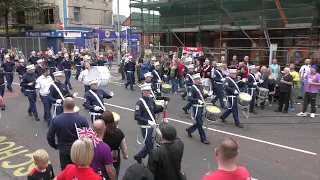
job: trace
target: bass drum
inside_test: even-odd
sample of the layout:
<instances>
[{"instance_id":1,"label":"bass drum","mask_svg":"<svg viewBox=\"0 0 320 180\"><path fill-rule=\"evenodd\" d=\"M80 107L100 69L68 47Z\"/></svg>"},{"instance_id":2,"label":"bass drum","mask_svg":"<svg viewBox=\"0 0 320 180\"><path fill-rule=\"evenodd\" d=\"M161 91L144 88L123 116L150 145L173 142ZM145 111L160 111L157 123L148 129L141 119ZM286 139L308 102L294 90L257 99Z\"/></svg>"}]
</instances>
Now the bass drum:
<instances>
[{"instance_id":1,"label":"bass drum","mask_svg":"<svg viewBox=\"0 0 320 180\"><path fill-rule=\"evenodd\" d=\"M103 66L93 66L93 68L92 66L88 72L88 80L90 81L94 79L98 79L98 85L101 86L105 86L107 85L109 81L111 76L109 71L107 67Z\"/></svg>"}]
</instances>

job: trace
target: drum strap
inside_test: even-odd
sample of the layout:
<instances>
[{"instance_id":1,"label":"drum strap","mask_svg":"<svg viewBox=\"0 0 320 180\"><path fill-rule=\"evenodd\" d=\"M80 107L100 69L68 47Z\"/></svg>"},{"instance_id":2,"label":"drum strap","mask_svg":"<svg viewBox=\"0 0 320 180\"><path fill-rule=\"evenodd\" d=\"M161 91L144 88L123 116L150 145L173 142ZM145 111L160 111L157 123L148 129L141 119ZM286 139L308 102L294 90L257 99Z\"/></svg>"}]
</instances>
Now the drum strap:
<instances>
[{"instance_id":1,"label":"drum strap","mask_svg":"<svg viewBox=\"0 0 320 180\"><path fill-rule=\"evenodd\" d=\"M143 98L138 99L142 102L150 117L152 121L156 122L149 108L149 106L148 106Z\"/></svg>"},{"instance_id":2,"label":"drum strap","mask_svg":"<svg viewBox=\"0 0 320 180\"><path fill-rule=\"evenodd\" d=\"M161 79L157 71L155 70L153 70L158 78L158 80L162 80Z\"/></svg>"},{"instance_id":3,"label":"drum strap","mask_svg":"<svg viewBox=\"0 0 320 180\"><path fill-rule=\"evenodd\" d=\"M227 104L226 105L228 109L232 109L233 108L234 100L234 98L237 96L227 96L227 103L226 101ZM229 100L228 102L229 98L231 98L231 104L229 108L228 105Z\"/></svg>"},{"instance_id":4,"label":"drum strap","mask_svg":"<svg viewBox=\"0 0 320 180\"><path fill-rule=\"evenodd\" d=\"M232 78L228 77L227 77L235 86L238 92L240 92L239 88L237 84Z\"/></svg>"},{"instance_id":5,"label":"drum strap","mask_svg":"<svg viewBox=\"0 0 320 180\"><path fill-rule=\"evenodd\" d=\"M221 78L222 80L223 77L221 73L217 70L216 71L219 75Z\"/></svg>"},{"instance_id":6,"label":"drum strap","mask_svg":"<svg viewBox=\"0 0 320 180\"><path fill-rule=\"evenodd\" d=\"M105 107L104 106L97 94L95 93L90 89L89 91L97 100L103 110L105 111Z\"/></svg>"},{"instance_id":7,"label":"drum strap","mask_svg":"<svg viewBox=\"0 0 320 180\"><path fill-rule=\"evenodd\" d=\"M251 93L250 92L251 98L253 96L253 92L255 88L249 88ZM250 72L249 75L253 78L255 82L257 82L255 76L254 78L254 74L253 76ZM249 93L249 92L248 91L248 93Z\"/></svg>"},{"instance_id":8,"label":"drum strap","mask_svg":"<svg viewBox=\"0 0 320 180\"><path fill-rule=\"evenodd\" d=\"M52 84L60 96L63 101L65 100L64 97L61 92L59 88L58 88L54 82L52 82Z\"/></svg>"},{"instance_id":9,"label":"drum strap","mask_svg":"<svg viewBox=\"0 0 320 180\"><path fill-rule=\"evenodd\" d=\"M206 102L203 97L201 92L200 91L197 87L198 86L194 85L193 86L196 90L200 96L200 97L203 102L205 106L207 106L206 103Z\"/></svg>"}]
</instances>

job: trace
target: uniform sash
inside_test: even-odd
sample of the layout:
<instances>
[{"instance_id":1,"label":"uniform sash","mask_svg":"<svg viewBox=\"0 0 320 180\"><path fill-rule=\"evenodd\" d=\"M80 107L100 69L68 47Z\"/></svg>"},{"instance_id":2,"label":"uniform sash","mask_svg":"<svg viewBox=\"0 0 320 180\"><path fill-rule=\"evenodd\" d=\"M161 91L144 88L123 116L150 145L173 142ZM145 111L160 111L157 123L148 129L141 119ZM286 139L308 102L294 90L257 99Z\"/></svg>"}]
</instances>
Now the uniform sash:
<instances>
[{"instance_id":1,"label":"uniform sash","mask_svg":"<svg viewBox=\"0 0 320 180\"><path fill-rule=\"evenodd\" d=\"M97 100L104 111L105 111L105 108L103 104L97 94L90 89L89 91Z\"/></svg>"}]
</instances>

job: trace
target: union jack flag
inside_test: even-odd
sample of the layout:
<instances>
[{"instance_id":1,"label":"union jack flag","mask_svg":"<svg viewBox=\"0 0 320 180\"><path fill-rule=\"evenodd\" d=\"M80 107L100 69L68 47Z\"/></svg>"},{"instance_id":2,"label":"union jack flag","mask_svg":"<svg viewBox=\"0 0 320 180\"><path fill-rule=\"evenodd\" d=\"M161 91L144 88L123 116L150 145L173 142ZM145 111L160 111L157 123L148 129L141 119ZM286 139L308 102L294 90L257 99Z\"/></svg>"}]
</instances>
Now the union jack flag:
<instances>
[{"instance_id":1,"label":"union jack flag","mask_svg":"<svg viewBox=\"0 0 320 180\"><path fill-rule=\"evenodd\" d=\"M76 127L77 132L78 136L79 139L88 138L89 138L93 141L95 148L98 143L99 145L100 140L98 139L97 134L92 128L82 127L84 128L78 128Z\"/></svg>"}]
</instances>

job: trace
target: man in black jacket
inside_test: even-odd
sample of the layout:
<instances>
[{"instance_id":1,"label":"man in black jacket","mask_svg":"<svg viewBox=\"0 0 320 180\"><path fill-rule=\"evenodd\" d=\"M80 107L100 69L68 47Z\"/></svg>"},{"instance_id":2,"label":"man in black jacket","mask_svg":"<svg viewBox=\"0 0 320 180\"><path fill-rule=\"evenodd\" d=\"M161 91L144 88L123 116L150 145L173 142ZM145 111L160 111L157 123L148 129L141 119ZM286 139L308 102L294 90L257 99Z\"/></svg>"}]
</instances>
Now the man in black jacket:
<instances>
[{"instance_id":1,"label":"man in black jacket","mask_svg":"<svg viewBox=\"0 0 320 180\"><path fill-rule=\"evenodd\" d=\"M153 150L151 154L149 154L148 167L154 176L156 180L181 180L181 176L183 176L181 173L181 163L184 149L184 145L182 141L176 136L177 134L175 127L163 121L159 126L162 136L162 145L159 147Z\"/></svg>"}]
</instances>

